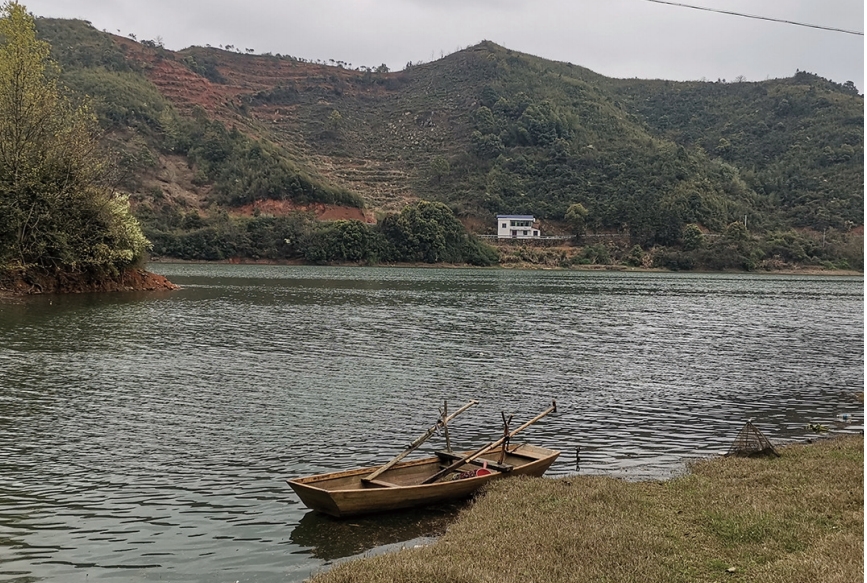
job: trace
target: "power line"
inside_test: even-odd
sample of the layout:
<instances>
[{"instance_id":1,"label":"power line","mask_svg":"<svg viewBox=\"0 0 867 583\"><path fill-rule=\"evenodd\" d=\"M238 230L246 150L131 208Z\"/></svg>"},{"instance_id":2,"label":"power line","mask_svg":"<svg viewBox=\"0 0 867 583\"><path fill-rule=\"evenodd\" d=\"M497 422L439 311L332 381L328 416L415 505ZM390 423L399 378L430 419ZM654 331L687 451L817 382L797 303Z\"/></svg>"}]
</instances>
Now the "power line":
<instances>
[{"instance_id":1,"label":"power line","mask_svg":"<svg viewBox=\"0 0 867 583\"><path fill-rule=\"evenodd\" d=\"M645 0L650 2L675 6L717 13L737 16L754 19L783 23L811 28L843 33L855 35L864 36L863 32L849 30L805 23L742 13L679 3L661 0Z\"/></svg>"}]
</instances>

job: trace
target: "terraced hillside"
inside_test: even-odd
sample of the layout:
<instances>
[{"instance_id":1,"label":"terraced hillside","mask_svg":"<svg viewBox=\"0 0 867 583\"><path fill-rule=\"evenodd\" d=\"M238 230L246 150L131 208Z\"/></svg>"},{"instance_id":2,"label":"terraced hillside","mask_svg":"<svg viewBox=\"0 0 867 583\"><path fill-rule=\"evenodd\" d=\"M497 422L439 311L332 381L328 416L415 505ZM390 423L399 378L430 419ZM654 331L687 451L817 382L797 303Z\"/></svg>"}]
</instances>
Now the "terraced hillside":
<instances>
[{"instance_id":1,"label":"terraced hillside","mask_svg":"<svg viewBox=\"0 0 867 583\"><path fill-rule=\"evenodd\" d=\"M407 202L419 196L414 185L429 166L431 157L450 149L457 152L468 144L468 136L456 142L454 137L462 133L472 99L456 99L442 83L437 93L431 92L431 82L402 73L390 74L353 71L270 56L241 55L218 49L190 48L176 55L122 37L111 37L131 65L139 70L181 114L191 115L195 108L202 108L209 117L254 136L273 140L300 165L331 183L361 194L371 208L398 210ZM444 98L435 111L426 111L430 98ZM200 73L206 66L211 68L211 79Z\"/></svg>"},{"instance_id":2,"label":"terraced hillside","mask_svg":"<svg viewBox=\"0 0 867 583\"><path fill-rule=\"evenodd\" d=\"M496 212L534 213L551 229L572 232L566 212L577 203L585 210L584 227L590 232L622 233L643 247L681 244L684 227L692 223L705 233L718 233L746 216L755 234L797 229L812 233L853 231L863 224L863 97L851 86L800 73L789 79L750 83L675 82L608 79L574 64L549 61L485 42L434 61L394 72L306 62L284 55L252 55L204 46L171 52L150 41L139 41L99 32L82 21L42 20L39 24L73 89L99 96L99 111L109 141L126 153L132 178L124 184L141 206L159 214L171 207L246 212L264 200L281 200L274 208L291 209L316 204L362 206L370 222L417 199L444 201L466 224L488 225Z\"/></svg>"}]
</instances>

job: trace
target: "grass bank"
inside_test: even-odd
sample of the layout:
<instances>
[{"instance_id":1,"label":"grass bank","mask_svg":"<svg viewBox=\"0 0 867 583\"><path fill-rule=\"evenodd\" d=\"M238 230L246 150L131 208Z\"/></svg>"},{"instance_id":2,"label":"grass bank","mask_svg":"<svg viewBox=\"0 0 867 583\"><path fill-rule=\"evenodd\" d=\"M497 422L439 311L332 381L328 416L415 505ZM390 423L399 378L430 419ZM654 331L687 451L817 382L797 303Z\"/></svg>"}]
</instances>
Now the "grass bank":
<instances>
[{"instance_id":1,"label":"grass bank","mask_svg":"<svg viewBox=\"0 0 867 583\"><path fill-rule=\"evenodd\" d=\"M512 479L493 484L434 545L341 564L313 579L314 583L370 583L573 582L647 582L748 581L752 583L847 583L864 580L864 534L863 505L864 437L845 437L783 448L777 459L718 458L697 463L689 475L666 482L630 482L604 477L574 477L555 479Z\"/></svg>"}]
</instances>

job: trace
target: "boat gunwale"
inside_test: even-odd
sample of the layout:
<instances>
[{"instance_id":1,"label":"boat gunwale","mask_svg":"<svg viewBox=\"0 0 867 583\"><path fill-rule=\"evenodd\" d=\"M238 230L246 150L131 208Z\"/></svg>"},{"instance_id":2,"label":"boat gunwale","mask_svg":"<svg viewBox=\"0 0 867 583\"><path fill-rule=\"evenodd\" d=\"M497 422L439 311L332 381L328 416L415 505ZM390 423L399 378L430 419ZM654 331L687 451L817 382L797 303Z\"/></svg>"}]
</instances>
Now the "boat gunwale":
<instances>
[{"instance_id":1,"label":"boat gunwale","mask_svg":"<svg viewBox=\"0 0 867 583\"><path fill-rule=\"evenodd\" d=\"M405 485L397 484L392 488L372 488L368 487L328 489L316 486L315 483L330 480L346 478L351 478L357 475L366 475L382 466L373 466L371 467L358 468L342 471L325 473L297 478L286 479L287 483L322 492L329 493L339 492L341 493L368 492L372 490L382 490L397 489L404 490L437 487L442 487L449 484L449 481L441 481L428 484L415 484ZM479 476L473 476L461 479L461 483L471 483L470 480L485 482L499 476L508 476L513 473L520 474L520 469L532 464L554 457L555 459L563 452L538 446L534 446L541 450L546 450L546 454L541 457L510 451L509 454L527 458L529 462L513 468L510 472L502 472L489 467L490 474ZM442 465L439 457L433 456L425 458L403 462L393 466L390 470L430 464Z\"/></svg>"}]
</instances>

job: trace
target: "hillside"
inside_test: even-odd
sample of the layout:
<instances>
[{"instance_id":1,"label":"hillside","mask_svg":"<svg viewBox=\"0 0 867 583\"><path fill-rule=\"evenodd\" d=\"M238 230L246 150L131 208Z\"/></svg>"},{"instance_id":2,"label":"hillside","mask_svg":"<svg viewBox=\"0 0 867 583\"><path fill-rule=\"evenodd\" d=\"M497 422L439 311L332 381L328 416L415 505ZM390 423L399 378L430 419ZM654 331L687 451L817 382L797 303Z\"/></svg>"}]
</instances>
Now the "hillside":
<instances>
[{"instance_id":1,"label":"hillside","mask_svg":"<svg viewBox=\"0 0 867 583\"><path fill-rule=\"evenodd\" d=\"M392 72L304 62L285 55L252 55L203 46L172 53L151 41L137 41L100 32L81 21L39 19L39 31L50 43L70 88L93 96L109 144L117 151L126 173L117 180L130 194L152 240L201 229L218 216L279 215L302 208L324 218L351 218L374 222L416 200L442 201L476 233L491 232L496 213L527 213L542 218L544 232L571 232L566 213L575 202L585 207L587 232L619 233L646 250L655 246L682 247L685 227L693 224L705 235L722 234L733 222L747 220L751 236L797 239L807 258L816 256L817 236L847 247L847 264L859 263L846 236L863 225L863 99L851 85L840 85L800 71L794 78L751 83L612 80L575 65L544 60L485 42L435 61Z\"/></svg>"},{"instance_id":2,"label":"hillside","mask_svg":"<svg viewBox=\"0 0 867 583\"><path fill-rule=\"evenodd\" d=\"M805 72L798 72L793 78L754 83L741 82L723 83L619 82L614 92L640 115L656 134L688 148L700 148L737 168L748 187L767 198L769 206L780 209L783 221L817 229L826 227L845 228L863 223L863 101L852 84L840 85Z\"/></svg>"}]
</instances>

